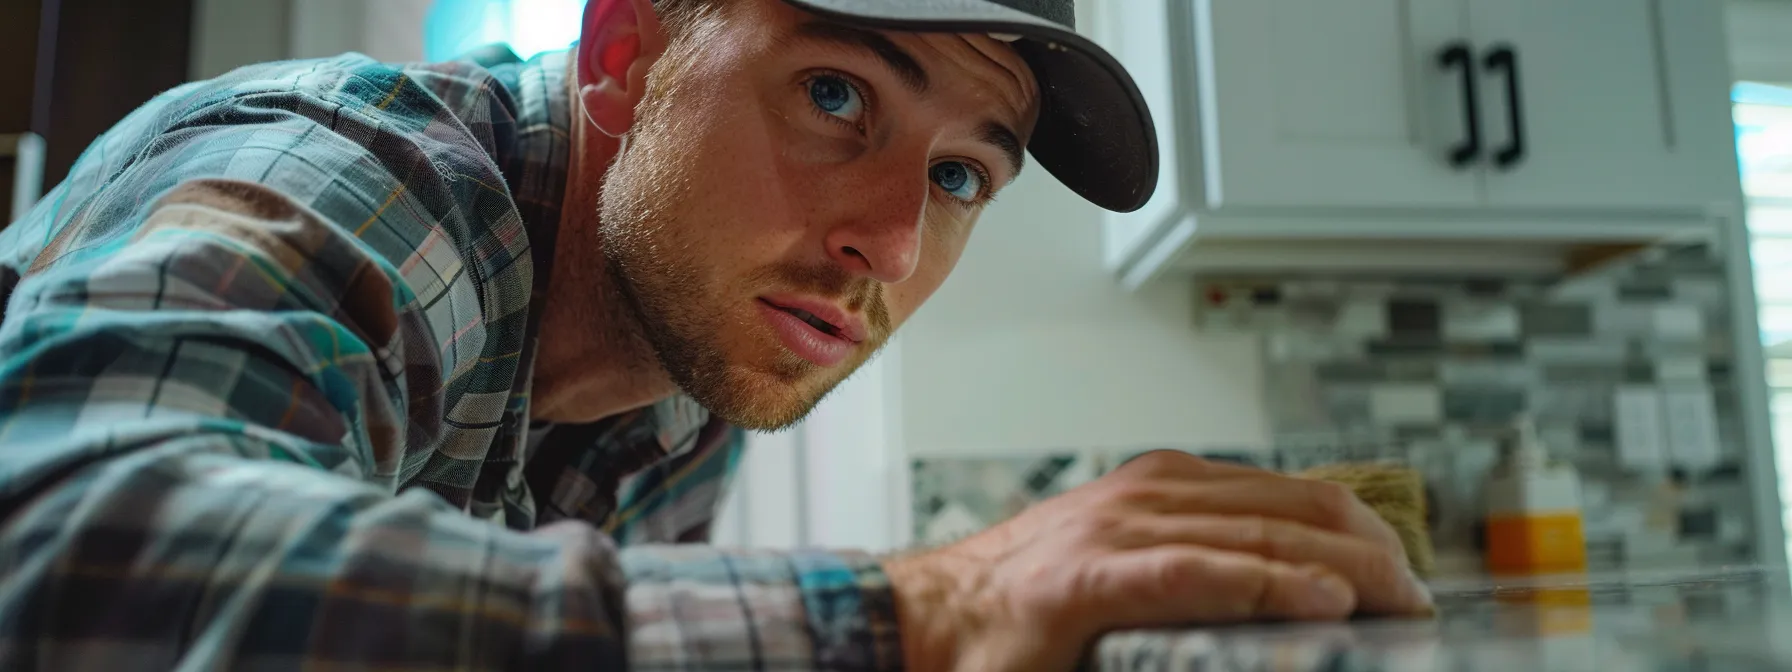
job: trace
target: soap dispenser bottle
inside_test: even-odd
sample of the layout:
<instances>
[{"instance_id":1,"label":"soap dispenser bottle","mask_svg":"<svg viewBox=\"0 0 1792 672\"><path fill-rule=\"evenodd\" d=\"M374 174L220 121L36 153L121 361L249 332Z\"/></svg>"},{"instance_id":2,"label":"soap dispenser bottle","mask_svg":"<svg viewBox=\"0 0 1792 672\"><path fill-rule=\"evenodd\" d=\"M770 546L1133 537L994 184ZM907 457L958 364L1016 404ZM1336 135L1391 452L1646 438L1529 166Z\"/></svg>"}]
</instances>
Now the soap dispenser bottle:
<instances>
[{"instance_id":1,"label":"soap dispenser bottle","mask_svg":"<svg viewBox=\"0 0 1792 672\"><path fill-rule=\"evenodd\" d=\"M1495 470L1487 485L1486 564L1489 572L1498 575L1542 574L1580 572L1586 570L1586 556L1578 477L1570 465L1551 464L1533 423L1528 417L1521 417L1516 424L1516 439L1505 459Z\"/></svg>"}]
</instances>

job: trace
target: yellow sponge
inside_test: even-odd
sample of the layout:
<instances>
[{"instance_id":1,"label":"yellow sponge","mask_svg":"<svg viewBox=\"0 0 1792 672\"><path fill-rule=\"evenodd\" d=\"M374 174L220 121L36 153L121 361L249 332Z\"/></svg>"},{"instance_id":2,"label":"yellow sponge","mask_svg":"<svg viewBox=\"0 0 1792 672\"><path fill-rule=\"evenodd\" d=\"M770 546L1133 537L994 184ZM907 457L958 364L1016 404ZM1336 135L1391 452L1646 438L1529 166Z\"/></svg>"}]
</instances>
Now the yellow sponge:
<instances>
[{"instance_id":1,"label":"yellow sponge","mask_svg":"<svg viewBox=\"0 0 1792 672\"><path fill-rule=\"evenodd\" d=\"M1422 475L1412 468L1396 464L1363 462L1319 466L1296 473L1297 477L1336 482L1347 486L1397 532L1414 572L1421 577L1428 577L1435 567L1434 551L1427 527L1427 505Z\"/></svg>"}]
</instances>

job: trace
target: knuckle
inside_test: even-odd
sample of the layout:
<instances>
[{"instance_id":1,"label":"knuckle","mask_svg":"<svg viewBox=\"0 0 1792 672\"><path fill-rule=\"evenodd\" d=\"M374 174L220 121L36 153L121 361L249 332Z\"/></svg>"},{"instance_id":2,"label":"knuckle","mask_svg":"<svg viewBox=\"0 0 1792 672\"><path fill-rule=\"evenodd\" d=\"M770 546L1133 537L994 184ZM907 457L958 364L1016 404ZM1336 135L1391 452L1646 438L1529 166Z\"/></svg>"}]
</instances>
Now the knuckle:
<instances>
[{"instance_id":1,"label":"knuckle","mask_svg":"<svg viewBox=\"0 0 1792 672\"><path fill-rule=\"evenodd\" d=\"M1237 581L1239 594L1236 608L1245 616L1256 616L1270 613L1272 608L1273 578L1266 562L1265 571L1253 572L1242 577Z\"/></svg>"},{"instance_id":2,"label":"knuckle","mask_svg":"<svg viewBox=\"0 0 1792 672\"><path fill-rule=\"evenodd\" d=\"M1368 579L1376 585L1383 586L1395 586L1404 581L1409 571L1405 559L1399 554L1377 547L1376 551L1371 553L1364 569Z\"/></svg>"},{"instance_id":3,"label":"knuckle","mask_svg":"<svg viewBox=\"0 0 1792 672\"><path fill-rule=\"evenodd\" d=\"M1137 456L1126 462L1122 467L1149 472L1160 472L1180 468L1187 468L1191 460L1199 461L1199 459L1189 454L1167 449L1155 449Z\"/></svg>"},{"instance_id":4,"label":"knuckle","mask_svg":"<svg viewBox=\"0 0 1792 672\"><path fill-rule=\"evenodd\" d=\"M1113 539L1132 529L1132 524L1127 517L1110 511L1094 510L1081 515L1069 527L1068 533L1075 538L1088 542Z\"/></svg>"},{"instance_id":5,"label":"knuckle","mask_svg":"<svg viewBox=\"0 0 1792 672\"><path fill-rule=\"evenodd\" d=\"M1324 481L1315 481L1310 487L1311 500L1322 522L1329 526L1343 526L1351 517L1352 510L1362 504L1352 489L1342 484Z\"/></svg>"},{"instance_id":6,"label":"knuckle","mask_svg":"<svg viewBox=\"0 0 1792 672\"><path fill-rule=\"evenodd\" d=\"M1233 528L1234 542L1242 549L1257 552L1267 551L1272 546L1273 522L1263 516L1246 516L1235 519Z\"/></svg>"},{"instance_id":7,"label":"knuckle","mask_svg":"<svg viewBox=\"0 0 1792 672\"><path fill-rule=\"evenodd\" d=\"M1160 503L1166 497L1166 493L1159 487L1149 482L1137 481L1124 481L1115 484L1110 492L1111 499L1115 502L1129 507L1144 508L1151 508Z\"/></svg>"},{"instance_id":8,"label":"knuckle","mask_svg":"<svg viewBox=\"0 0 1792 672\"><path fill-rule=\"evenodd\" d=\"M1378 514L1369 517L1374 528L1372 541L1398 558L1403 559L1407 558L1406 550L1400 534L1389 520Z\"/></svg>"},{"instance_id":9,"label":"knuckle","mask_svg":"<svg viewBox=\"0 0 1792 672\"><path fill-rule=\"evenodd\" d=\"M1159 594L1187 594L1191 588L1202 585L1208 569L1196 556L1180 554L1166 557L1162 562L1157 563L1153 577Z\"/></svg>"},{"instance_id":10,"label":"knuckle","mask_svg":"<svg viewBox=\"0 0 1792 672\"><path fill-rule=\"evenodd\" d=\"M1168 558L1156 564L1154 580L1159 587L1166 590L1183 585L1189 582L1194 573L1189 563L1177 559Z\"/></svg>"}]
</instances>

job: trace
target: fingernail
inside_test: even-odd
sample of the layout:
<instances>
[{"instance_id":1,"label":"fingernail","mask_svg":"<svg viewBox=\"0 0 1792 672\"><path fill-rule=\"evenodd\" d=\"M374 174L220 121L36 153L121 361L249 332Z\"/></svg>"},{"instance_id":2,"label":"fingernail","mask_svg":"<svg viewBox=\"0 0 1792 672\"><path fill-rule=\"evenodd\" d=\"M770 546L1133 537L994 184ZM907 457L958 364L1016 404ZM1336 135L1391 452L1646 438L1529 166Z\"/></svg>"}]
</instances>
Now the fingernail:
<instances>
[{"instance_id":1,"label":"fingernail","mask_svg":"<svg viewBox=\"0 0 1792 672\"><path fill-rule=\"evenodd\" d=\"M1423 606L1427 608L1431 608L1435 606L1434 597L1426 582L1415 573L1409 572L1409 575Z\"/></svg>"},{"instance_id":2,"label":"fingernail","mask_svg":"<svg viewBox=\"0 0 1792 672\"><path fill-rule=\"evenodd\" d=\"M1346 581L1328 572L1316 572L1313 583L1315 590L1311 600L1311 607L1318 611L1332 612L1349 609L1354 601L1354 592Z\"/></svg>"}]
</instances>

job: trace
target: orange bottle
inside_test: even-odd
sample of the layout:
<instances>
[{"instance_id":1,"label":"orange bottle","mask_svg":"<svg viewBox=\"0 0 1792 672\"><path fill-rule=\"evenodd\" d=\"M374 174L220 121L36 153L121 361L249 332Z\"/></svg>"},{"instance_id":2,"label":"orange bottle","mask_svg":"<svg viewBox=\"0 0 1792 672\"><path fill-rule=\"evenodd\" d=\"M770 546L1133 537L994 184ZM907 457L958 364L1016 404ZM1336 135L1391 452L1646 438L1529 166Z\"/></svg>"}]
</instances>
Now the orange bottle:
<instances>
[{"instance_id":1,"label":"orange bottle","mask_svg":"<svg viewBox=\"0 0 1792 672\"><path fill-rule=\"evenodd\" d=\"M1487 486L1486 567L1494 575L1548 574L1581 572L1586 570L1586 556L1578 477L1570 465L1549 463L1546 450L1539 440L1532 422L1526 417L1518 421L1518 438L1508 458L1497 468Z\"/></svg>"}]
</instances>

